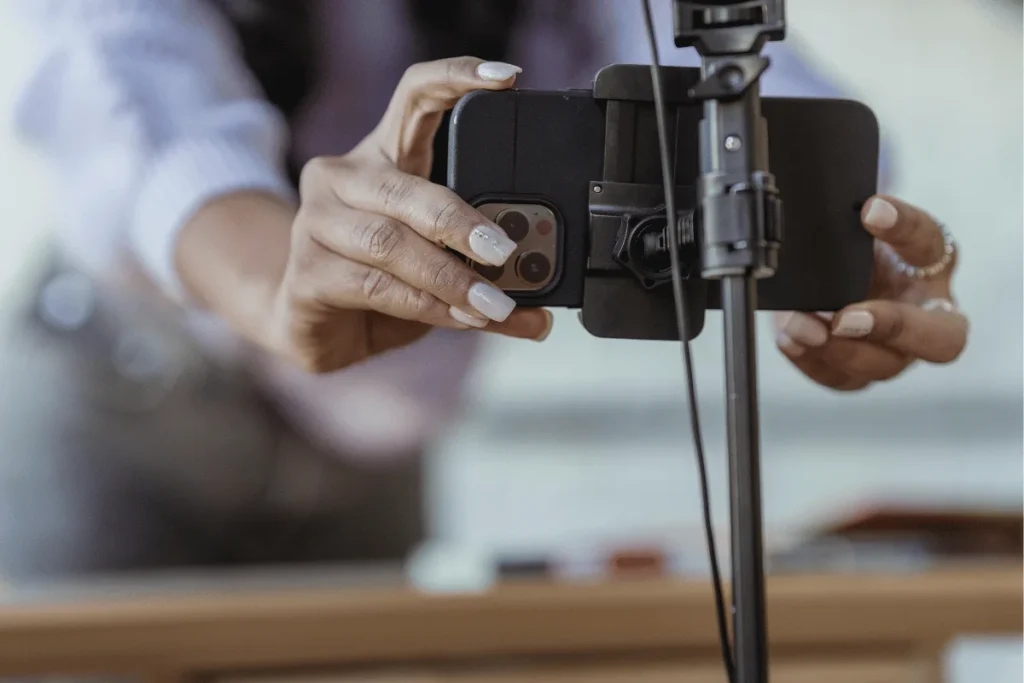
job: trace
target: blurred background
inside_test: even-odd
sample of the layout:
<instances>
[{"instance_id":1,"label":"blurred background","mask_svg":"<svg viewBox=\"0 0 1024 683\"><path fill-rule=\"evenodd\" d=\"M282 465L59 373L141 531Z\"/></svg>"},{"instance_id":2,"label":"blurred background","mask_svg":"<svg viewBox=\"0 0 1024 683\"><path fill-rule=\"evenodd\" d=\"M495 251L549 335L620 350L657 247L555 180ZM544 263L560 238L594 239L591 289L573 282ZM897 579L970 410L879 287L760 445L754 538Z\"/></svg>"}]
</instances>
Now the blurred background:
<instances>
[{"instance_id":1,"label":"blurred background","mask_svg":"<svg viewBox=\"0 0 1024 683\"><path fill-rule=\"evenodd\" d=\"M962 359L950 367L918 367L901 381L851 396L830 394L799 376L775 350L769 318L763 318L760 337L765 511L769 544L780 544L852 512L881 504L1020 511L1024 484L1022 240L1022 35L1020 2L1002 0L789 0L793 41L817 58L850 93L873 107L896 154L894 194L930 210L948 225L962 247L957 297L972 319L971 341ZM432 536L442 546L470 552L539 553L594 543L672 538L688 547L684 561L699 569L703 564L698 486L684 409L681 361L677 344L640 346L588 337L572 312L559 311L552 337L543 346L493 340L473 373L469 410L430 455L428 507ZM43 163L11 135L10 117L14 94L33 51L25 36L0 15L0 335L15 322L41 266L61 195ZM714 313L694 347L716 525L726 554L727 512L721 320ZM958 681L1007 681L1021 669L1021 642L965 642L953 653ZM28 399L53 388L29 384L0 389Z\"/></svg>"}]
</instances>

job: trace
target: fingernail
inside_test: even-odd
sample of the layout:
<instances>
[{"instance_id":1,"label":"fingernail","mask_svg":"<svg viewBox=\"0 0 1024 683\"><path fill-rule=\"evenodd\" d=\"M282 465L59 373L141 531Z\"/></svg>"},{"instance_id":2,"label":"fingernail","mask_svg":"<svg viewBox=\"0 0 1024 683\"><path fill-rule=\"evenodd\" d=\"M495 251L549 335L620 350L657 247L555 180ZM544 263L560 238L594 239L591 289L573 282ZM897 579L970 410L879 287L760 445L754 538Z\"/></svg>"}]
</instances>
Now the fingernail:
<instances>
[{"instance_id":1,"label":"fingernail","mask_svg":"<svg viewBox=\"0 0 1024 683\"><path fill-rule=\"evenodd\" d=\"M920 305L920 308L925 311L941 311L949 313L956 313L958 310L955 304L950 299L934 298L926 301Z\"/></svg>"},{"instance_id":2,"label":"fingernail","mask_svg":"<svg viewBox=\"0 0 1024 683\"><path fill-rule=\"evenodd\" d=\"M864 222L868 225L877 229L890 229L896 224L898 217L897 209L889 202L880 198L875 198L869 201L868 209L864 218Z\"/></svg>"},{"instance_id":3,"label":"fingernail","mask_svg":"<svg viewBox=\"0 0 1024 683\"><path fill-rule=\"evenodd\" d=\"M516 248L516 243L509 238L499 227L487 225L479 225L472 230L469 237L469 246L473 253L481 262L497 266L503 265Z\"/></svg>"},{"instance_id":4,"label":"fingernail","mask_svg":"<svg viewBox=\"0 0 1024 683\"><path fill-rule=\"evenodd\" d=\"M835 312L818 312L816 315L825 321L830 322L835 318Z\"/></svg>"},{"instance_id":5,"label":"fingernail","mask_svg":"<svg viewBox=\"0 0 1024 683\"><path fill-rule=\"evenodd\" d=\"M834 336L849 338L860 338L866 336L872 331L874 324L874 316L868 311L856 310L845 312L839 317L833 330Z\"/></svg>"},{"instance_id":6,"label":"fingernail","mask_svg":"<svg viewBox=\"0 0 1024 683\"><path fill-rule=\"evenodd\" d=\"M515 302L503 292L495 287L482 282L473 285L469 290L468 299L470 304L480 313L494 321L501 322L508 318L515 307Z\"/></svg>"},{"instance_id":7,"label":"fingernail","mask_svg":"<svg viewBox=\"0 0 1024 683\"><path fill-rule=\"evenodd\" d=\"M544 342L549 336L553 327L553 316L551 312L543 309L546 321L546 325L544 329L534 340L538 342Z\"/></svg>"},{"instance_id":8,"label":"fingernail","mask_svg":"<svg viewBox=\"0 0 1024 683\"><path fill-rule=\"evenodd\" d=\"M828 329L821 320L803 313L791 313L781 326L783 334L798 344L810 347L818 347L824 345L828 339Z\"/></svg>"},{"instance_id":9,"label":"fingernail","mask_svg":"<svg viewBox=\"0 0 1024 683\"><path fill-rule=\"evenodd\" d=\"M482 79L490 81L505 81L522 72L520 67L504 62L485 62L478 65L476 71L478 76Z\"/></svg>"},{"instance_id":10,"label":"fingernail","mask_svg":"<svg viewBox=\"0 0 1024 683\"><path fill-rule=\"evenodd\" d=\"M487 326L488 320L465 312L453 306L449 310L450 315L455 321L473 328L481 329Z\"/></svg>"},{"instance_id":11,"label":"fingernail","mask_svg":"<svg viewBox=\"0 0 1024 683\"><path fill-rule=\"evenodd\" d=\"M792 340L789 336L784 333L779 333L776 338L776 343L779 348L790 356L797 357L802 356L806 351L806 349Z\"/></svg>"}]
</instances>

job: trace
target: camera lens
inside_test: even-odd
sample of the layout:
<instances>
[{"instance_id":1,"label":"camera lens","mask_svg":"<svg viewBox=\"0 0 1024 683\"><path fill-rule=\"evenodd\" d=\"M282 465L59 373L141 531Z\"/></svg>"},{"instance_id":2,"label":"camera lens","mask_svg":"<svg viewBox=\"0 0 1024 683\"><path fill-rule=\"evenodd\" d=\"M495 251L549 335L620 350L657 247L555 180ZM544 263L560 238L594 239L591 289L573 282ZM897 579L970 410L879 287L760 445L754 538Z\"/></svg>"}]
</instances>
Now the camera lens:
<instances>
[{"instance_id":1,"label":"camera lens","mask_svg":"<svg viewBox=\"0 0 1024 683\"><path fill-rule=\"evenodd\" d=\"M529 232L530 224L529 220L525 214L513 209L507 209L497 216L497 223L506 233L510 239L517 243L526 238Z\"/></svg>"},{"instance_id":2,"label":"camera lens","mask_svg":"<svg viewBox=\"0 0 1024 683\"><path fill-rule=\"evenodd\" d=\"M516 271L519 277L526 282L534 285L542 283L550 276L552 269L551 263L547 256L539 252L528 252L519 257L516 264Z\"/></svg>"}]
</instances>

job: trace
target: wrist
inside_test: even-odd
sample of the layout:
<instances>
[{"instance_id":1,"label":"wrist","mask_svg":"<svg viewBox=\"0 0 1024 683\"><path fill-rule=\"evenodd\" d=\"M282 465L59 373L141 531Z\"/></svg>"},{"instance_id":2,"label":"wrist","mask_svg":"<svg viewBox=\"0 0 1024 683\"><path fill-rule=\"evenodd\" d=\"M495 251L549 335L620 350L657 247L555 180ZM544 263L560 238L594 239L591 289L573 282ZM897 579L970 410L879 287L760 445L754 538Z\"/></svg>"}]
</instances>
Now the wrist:
<instances>
[{"instance_id":1,"label":"wrist","mask_svg":"<svg viewBox=\"0 0 1024 683\"><path fill-rule=\"evenodd\" d=\"M246 339L263 347L274 347L273 330L273 314L289 257L291 227L296 214L296 206L280 197L260 192L236 192L219 197L202 206L182 229L176 245L175 266L183 286L198 304L217 314Z\"/></svg>"}]
</instances>

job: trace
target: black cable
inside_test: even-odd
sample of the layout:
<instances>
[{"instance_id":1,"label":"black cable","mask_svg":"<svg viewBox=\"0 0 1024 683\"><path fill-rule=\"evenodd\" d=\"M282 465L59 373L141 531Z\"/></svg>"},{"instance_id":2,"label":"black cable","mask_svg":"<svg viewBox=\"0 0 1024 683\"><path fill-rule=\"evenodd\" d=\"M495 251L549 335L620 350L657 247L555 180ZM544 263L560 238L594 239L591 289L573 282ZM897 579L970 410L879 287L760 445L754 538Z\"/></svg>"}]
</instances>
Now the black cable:
<instances>
[{"instance_id":1,"label":"black cable","mask_svg":"<svg viewBox=\"0 0 1024 683\"><path fill-rule=\"evenodd\" d=\"M710 561L721 649L728 680L735 683L734 662L729 636L719 567L714 539L707 471L696 395L685 298L683 288L676 224L678 220L675 199L675 186L672 167L673 161L669 148L665 106L660 73L660 62L649 0L642 0L645 22L651 53L651 72L660 150L667 216L667 228L672 274L672 281L678 330L683 349L683 357L687 386L691 428L699 469L705 531Z\"/></svg>"}]
</instances>

